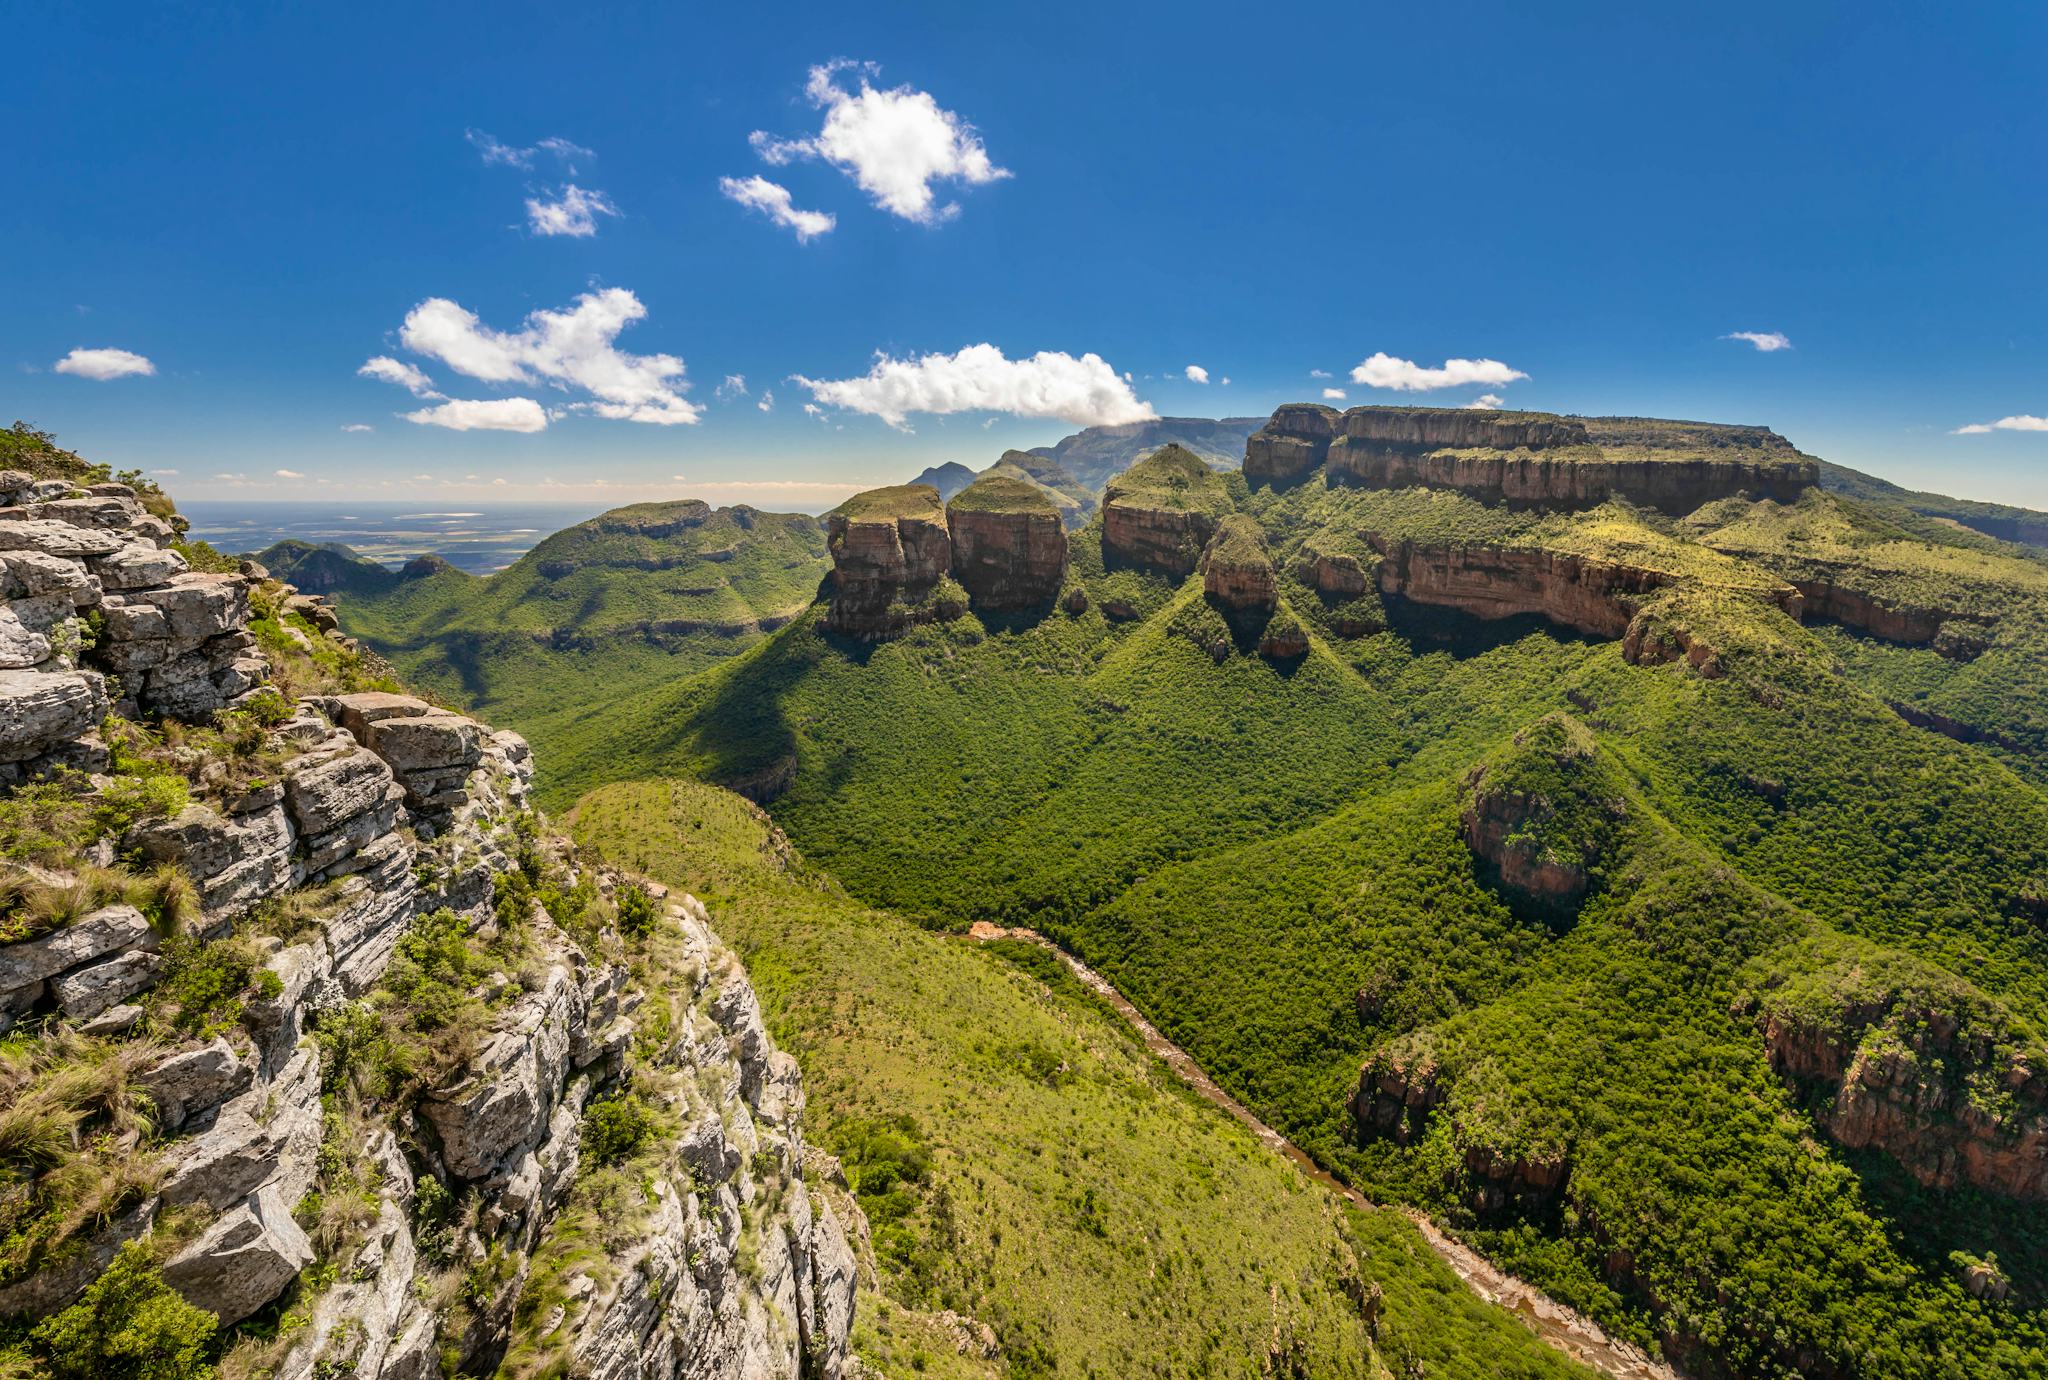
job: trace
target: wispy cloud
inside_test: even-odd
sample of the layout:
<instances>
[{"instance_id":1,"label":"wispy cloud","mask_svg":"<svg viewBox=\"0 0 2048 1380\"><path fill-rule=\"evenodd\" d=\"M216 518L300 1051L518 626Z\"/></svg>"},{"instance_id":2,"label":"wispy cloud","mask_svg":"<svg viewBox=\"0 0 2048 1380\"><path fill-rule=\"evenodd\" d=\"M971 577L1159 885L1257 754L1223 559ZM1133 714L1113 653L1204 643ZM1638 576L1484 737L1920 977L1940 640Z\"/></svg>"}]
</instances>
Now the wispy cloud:
<instances>
[{"instance_id":1,"label":"wispy cloud","mask_svg":"<svg viewBox=\"0 0 2048 1380\"><path fill-rule=\"evenodd\" d=\"M302 480L307 477L304 473L286 468L279 468L273 471L275 477L288 480Z\"/></svg>"},{"instance_id":2,"label":"wispy cloud","mask_svg":"<svg viewBox=\"0 0 2048 1380\"><path fill-rule=\"evenodd\" d=\"M714 391L714 396L721 401L726 401L736 397L745 397L749 392L744 375L728 373Z\"/></svg>"},{"instance_id":3,"label":"wispy cloud","mask_svg":"<svg viewBox=\"0 0 2048 1380\"><path fill-rule=\"evenodd\" d=\"M374 431L374 427L368 424L343 424L340 429L345 433L369 433Z\"/></svg>"},{"instance_id":4,"label":"wispy cloud","mask_svg":"<svg viewBox=\"0 0 2048 1380\"><path fill-rule=\"evenodd\" d=\"M1334 375L1331 372L1320 369L1310 369L1309 376L1314 379L1323 380L1333 379Z\"/></svg>"},{"instance_id":5,"label":"wispy cloud","mask_svg":"<svg viewBox=\"0 0 2048 1380\"><path fill-rule=\"evenodd\" d=\"M425 400L440 400L446 396L434 389L431 379L415 365L387 356L377 356L369 359L357 370L358 375L404 387L416 397Z\"/></svg>"},{"instance_id":6,"label":"wispy cloud","mask_svg":"<svg viewBox=\"0 0 2048 1380\"><path fill-rule=\"evenodd\" d=\"M793 377L820 402L875 416L898 429L906 429L910 412L945 415L968 411L990 411L1024 417L1055 418L1083 426L1116 424L1154 419L1152 406L1136 398L1129 383L1101 358L1091 352L1077 358L1063 352L1042 351L1030 357L1011 361L993 344L981 343L952 354L932 353L912 360L879 355L867 375L838 381Z\"/></svg>"},{"instance_id":7,"label":"wispy cloud","mask_svg":"<svg viewBox=\"0 0 2048 1380\"><path fill-rule=\"evenodd\" d=\"M484 164L507 166L525 170L532 168L537 154L545 152L553 156L572 174L576 172L578 160L595 159L595 152L557 135L544 138L531 147L509 146L486 132L470 128L465 133L465 139L477 150Z\"/></svg>"},{"instance_id":8,"label":"wispy cloud","mask_svg":"<svg viewBox=\"0 0 2048 1380\"><path fill-rule=\"evenodd\" d=\"M529 229L537 235L587 238L596 235L598 215L617 217L620 210L601 192L589 191L571 184L562 189L554 202L532 197L525 200Z\"/></svg>"},{"instance_id":9,"label":"wispy cloud","mask_svg":"<svg viewBox=\"0 0 2048 1380\"><path fill-rule=\"evenodd\" d=\"M875 88L868 79L880 73L877 65L840 59L811 69L805 91L813 104L827 113L815 137L782 140L758 130L750 140L764 161L778 166L800 158L821 158L854 179L879 209L921 224L934 224L958 214L957 203L938 204L931 184L944 180L977 186L1011 176L993 163L975 130L925 92L906 85L884 90ZM859 72L859 91L849 91L839 84L840 73Z\"/></svg>"},{"instance_id":10,"label":"wispy cloud","mask_svg":"<svg viewBox=\"0 0 2048 1380\"><path fill-rule=\"evenodd\" d=\"M1527 374L1496 360L1453 358L1436 367L1428 367L1380 352L1374 354L1351 370L1351 381L1375 388L1399 391L1424 391L1474 384L1502 385L1529 378Z\"/></svg>"},{"instance_id":11,"label":"wispy cloud","mask_svg":"<svg viewBox=\"0 0 2048 1380\"><path fill-rule=\"evenodd\" d=\"M1961 435L1972 435L1989 434L1996 431L2048 432L2048 418L2023 414L2004 417L1989 423L1970 424L1954 429L1950 434Z\"/></svg>"},{"instance_id":12,"label":"wispy cloud","mask_svg":"<svg viewBox=\"0 0 2048 1380\"><path fill-rule=\"evenodd\" d=\"M52 365L55 372L97 381L107 381L130 376L151 376L157 372L153 361L138 353L118 348L76 348Z\"/></svg>"},{"instance_id":13,"label":"wispy cloud","mask_svg":"<svg viewBox=\"0 0 2048 1380\"><path fill-rule=\"evenodd\" d=\"M1787 336L1780 332L1737 331L1723 335L1720 339L1740 341L1751 344L1759 352L1774 352L1793 349L1792 343Z\"/></svg>"},{"instance_id":14,"label":"wispy cloud","mask_svg":"<svg viewBox=\"0 0 2048 1380\"><path fill-rule=\"evenodd\" d=\"M764 413L772 412L775 404L773 390L764 389L757 404L757 409Z\"/></svg>"},{"instance_id":15,"label":"wispy cloud","mask_svg":"<svg viewBox=\"0 0 2048 1380\"><path fill-rule=\"evenodd\" d=\"M832 230L837 219L829 213L795 208L791 193L779 184L757 175L742 179L722 177L719 184L722 195L738 204L766 215L773 223L793 230L800 242L807 242Z\"/></svg>"}]
</instances>

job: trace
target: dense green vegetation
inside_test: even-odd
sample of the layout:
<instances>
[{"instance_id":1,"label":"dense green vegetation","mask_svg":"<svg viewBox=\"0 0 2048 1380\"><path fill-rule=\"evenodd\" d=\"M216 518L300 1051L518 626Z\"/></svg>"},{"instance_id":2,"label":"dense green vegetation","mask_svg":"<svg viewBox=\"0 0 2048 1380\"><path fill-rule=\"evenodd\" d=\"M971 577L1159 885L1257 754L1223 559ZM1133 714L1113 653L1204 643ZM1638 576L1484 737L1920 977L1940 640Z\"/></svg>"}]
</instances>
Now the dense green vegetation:
<instances>
[{"instance_id":1,"label":"dense green vegetation","mask_svg":"<svg viewBox=\"0 0 2048 1380\"><path fill-rule=\"evenodd\" d=\"M641 782L591 794L572 816L578 839L703 897L722 936L743 951L776 1039L804 1063L811 1137L841 1157L854 1192L871 1216L883 1296L862 1299L864 1352L892 1374L951 1364L916 1327L915 1314L948 1307L993 1326L1008 1375L1392 1375L1548 1377L1582 1373L1464 1290L1396 1213L1359 1214L1300 1175L1231 1120L1201 1102L1039 949L1011 944L992 951L863 906L779 844L759 815L737 797L695 783Z\"/></svg>"},{"instance_id":2,"label":"dense green vegetation","mask_svg":"<svg viewBox=\"0 0 2048 1380\"><path fill-rule=\"evenodd\" d=\"M1118 483L1254 516L1314 639L1297 665L1204 650L1200 584L1102 566L1098 524L1076 533L1068 585L1089 595L1084 610L1000 625L968 617L871 647L820 636L813 613L705 677L644 693L567 741L554 791L672 771L776 783L775 817L858 897L946 925L982 918L1049 929L1106 972L1222 1082L1316 1154L1378 1193L1421 1203L1552 1292L1649 1345L1739 1373L2019 1374L2043 1364L2042 1275L2024 1245L2048 1214L2024 1203L1944 1214L1890 1155L1831 1147L1810 1089L1773 1073L1762 1024L1798 991L1824 1006L1883 973L1883 1002L1920 1000L2006 1049L2048 1023L2048 799L2036 785L2042 566L1985 536L1816 493L1796 505L1728 499L1679 520L1614 503L1580 514L1518 512L1447 492L1349 490L1311 482L1256 498L1179 460L1163 486L1138 471ZM1300 582L1319 554L1378 568L1373 544L1401 540L1548 550L1664 572L1672 588L1637 601L1652 626L1713 647L1715 679L1522 621L1495 625L1366 594L1324 598ZM1459 817L1478 768L1499 787L1552 802L1512 838L1535 856L1596 874L1586 902L1561 915L1511 894L1465 844ZM1776 606L1818 581L1891 610L1933 609L1983 643L1913 647L1826 623L1804 628ZM1363 1062L1434 1067L1441 1097L1414 1136L1363 1133L1346 1107ZM1957 1265L1993 1253L2015 1282L2005 1304L1971 1298ZM1891 706L1921 703L1997 739L1967 744L1904 722ZM1580 755L1601 765L1589 793L1542 767ZM1510 754L1516 735L1563 724L1570 743ZM1533 1188L1499 1166L1550 1165Z\"/></svg>"},{"instance_id":3,"label":"dense green vegetation","mask_svg":"<svg viewBox=\"0 0 2048 1380\"><path fill-rule=\"evenodd\" d=\"M342 585L335 601L345 630L369 643L410 684L497 722L516 724L533 743L544 773L557 763L557 747L627 694L672 683L733 656L809 604L827 567L822 529L813 517L684 502L631 505L555 534L503 571L481 579L448 567L412 579L362 580Z\"/></svg>"},{"instance_id":4,"label":"dense green vegetation","mask_svg":"<svg viewBox=\"0 0 2048 1380\"><path fill-rule=\"evenodd\" d=\"M2048 514L2039 510L1982 501L1958 499L1935 493L1909 490L1885 480L1840 465L1822 462L1819 475L1824 488L1874 507L1898 507L1927 518L1967 528L1998 540L2048 548Z\"/></svg>"}]
</instances>

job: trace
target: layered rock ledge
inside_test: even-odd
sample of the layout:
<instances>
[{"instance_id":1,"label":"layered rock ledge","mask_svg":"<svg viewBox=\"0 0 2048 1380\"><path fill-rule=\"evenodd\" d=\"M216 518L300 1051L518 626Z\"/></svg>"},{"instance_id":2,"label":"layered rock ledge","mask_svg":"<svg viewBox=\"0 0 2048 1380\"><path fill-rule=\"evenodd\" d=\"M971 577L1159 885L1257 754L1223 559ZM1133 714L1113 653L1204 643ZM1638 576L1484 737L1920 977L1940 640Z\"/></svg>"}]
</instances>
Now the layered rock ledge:
<instances>
[{"instance_id":1,"label":"layered rock ledge","mask_svg":"<svg viewBox=\"0 0 2048 1380\"><path fill-rule=\"evenodd\" d=\"M833 595L825 626L834 631L865 638L886 637L922 620L917 608L952 567L953 551L946 513L936 487L914 484L873 490L858 494L828 515L828 547L833 563Z\"/></svg>"},{"instance_id":2,"label":"layered rock ledge","mask_svg":"<svg viewBox=\"0 0 2048 1380\"><path fill-rule=\"evenodd\" d=\"M1233 509L1223 480L1202 459L1178 445L1168 445L1114 478L1103 492L1103 544L1105 557L1183 578L1194 572L1221 519Z\"/></svg>"}]
</instances>

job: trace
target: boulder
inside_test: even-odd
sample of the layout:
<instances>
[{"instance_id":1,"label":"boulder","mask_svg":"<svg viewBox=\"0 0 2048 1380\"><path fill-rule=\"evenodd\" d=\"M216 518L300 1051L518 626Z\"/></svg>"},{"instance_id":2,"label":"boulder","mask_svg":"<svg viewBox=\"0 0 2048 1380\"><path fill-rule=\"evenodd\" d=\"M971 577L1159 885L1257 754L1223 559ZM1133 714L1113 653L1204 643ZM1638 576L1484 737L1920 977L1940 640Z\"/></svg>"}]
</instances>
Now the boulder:
<instances>
[{"instance_id":1,"label":"boulder","mask_svg":"<svg viewBox=\"0 0 2048 1380\"><path fill-rule=\"evenodd\" d=\"M37 552L50 556L79 558L110 555L128 544L121 534L76 526L69 523L39 519L0 522L0 551L18 551Z\"/></svg>"},{"instance_id":2,"label":"boulder","mask_svg":"<svg viewBox=\"0 0 2048 1380\"><path fill-rule=\"evenodd\" d=\"M51 981L51 988L63 1013L77 1022L90 1020L150 985L161 962L158 954L145 950L132 950L58 976Z\"/></svg>"},{"instance_id":3,"label":"boulder","mask_svg":"<svg viewBox=\"0 0 2048 1380\"><path fill-rule=\"evenodd\" d=\"M38 757L95 729L108 710L103 679L95 673L74 671L50 673L18 670L0 670L0 762L19 762Z\"/></svg>"},{"instance_id":4,"label":"boulder","mask_svg":"<svg viewBox=\"0 0 2048 1380\"><path fill-rule=\"evenodd\" d=\"M479 760L486 731L476 721L453 713L438 711L426 714L393 716L378 720L368 725L365 741L370 750L385 761L402 781L414 774L456 768L466 770Z\"/></svg>"},{"instance_id":5,"label":"boulder","mask_svg":"<svg viewBox=\"0 0 2048 1380\"><path fill-rule=\"evenodd\" d=\"M313 1247L292 1216L292 1207L275 1187L265 1187L222 1215L198 1238L164 1265L162 1279L190 1302L218 1315L223 1326L238 1323L274 1299L314 1257Z\"/></svg>"},{"instance_id":6,"label":"boulder","mask_svg":"<svg viewBox=\"0 0 2048 1380\"><path fill-rule=\"evenodd\" d=\"M239 574L188 572L175 576L161 587L136 591L130 596L133 601L151 605L162 612L172 637L185 642L198 643L217 636L246 629L249 618L248 581Z\"/></svg>"},{"instance_id":7,"label":"boulder","mask_svg":"<svg viewBox=\"0 0 2048 1380\"><path fill-rule=\"evenodd\" d=\"M123 903L93 911L63 928L36 939L0 946L0 992L12 991L45 980L96 959L134 949L155 949L157 940L149 924L139 911Z\"/></svg>"},{"instance_id":8,"label":"boulder","mask_svg":"<svg viewBox=\"0 0 2048 1380\"><path fill-rule=\"evenodd\" d=\"M159 1129L167 1134L177 1131L188 1121L206 1113L249 1087L254 1073L223 1037L205 1046L171 1053L136 1079L156 1105Z\"/></svg>"},{"instance_id":9,"label":"boulder","mask_svg":"<svg viewBox=\"0 0 2048 1380\"><path fill-rule=\"evenodd\" d=\"M330 756L319 752L300 759L305 764L288 769L284 783L286 804L299 830L309 836L325 835L356 819L376 815L384 808L395 780L389 767L376 753L354 746Z\"/></svg>"}]
</instances>

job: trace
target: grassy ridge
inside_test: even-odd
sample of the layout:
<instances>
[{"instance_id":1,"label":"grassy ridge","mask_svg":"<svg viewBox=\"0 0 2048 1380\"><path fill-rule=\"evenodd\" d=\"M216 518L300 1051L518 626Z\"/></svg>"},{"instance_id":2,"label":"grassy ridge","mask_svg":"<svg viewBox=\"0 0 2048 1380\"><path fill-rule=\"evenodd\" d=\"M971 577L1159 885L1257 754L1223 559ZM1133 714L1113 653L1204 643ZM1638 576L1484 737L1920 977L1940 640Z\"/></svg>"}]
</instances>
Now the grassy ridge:
<instances>
[{"instance_id":1,"label":"grassy ridge","mask_svg":"<svg viewBox=\"0 0 2048 1380\"><path fill-rule=\"evenodd\" d=\"M780 852L764 823L736 797L695 783L646 782L600 789L579 803L572 819L577 836L617 860L693 890L707 901L719 932L744 954L776 1038L803 1061L813 1136L857 1167L871 1159L881 1126L927 1159L912 1187L862 1195L875 1221L884 1296L867 1309L953 1307L995 1327L1009 1375L1388 1375L1557 1377L1582 1373L1464 1290L1396 1213L1359 1214L1304 1178L1228 1118L1199 1101L1039 949L984 949L861 906L825 876ZM883 1362L906 1360L915 1340L882 1334ZM1376 1322L1360 1302L1378 1291Z\"/></svg>"}]
</instances>

